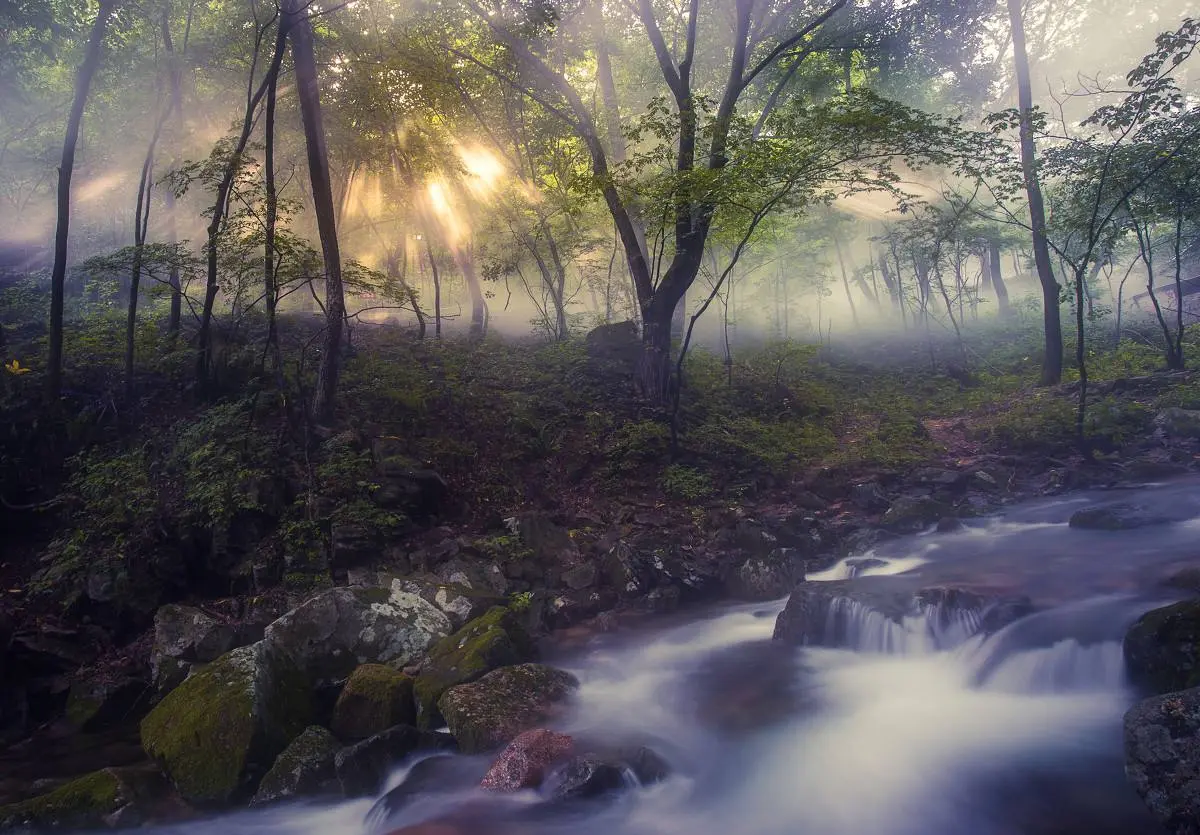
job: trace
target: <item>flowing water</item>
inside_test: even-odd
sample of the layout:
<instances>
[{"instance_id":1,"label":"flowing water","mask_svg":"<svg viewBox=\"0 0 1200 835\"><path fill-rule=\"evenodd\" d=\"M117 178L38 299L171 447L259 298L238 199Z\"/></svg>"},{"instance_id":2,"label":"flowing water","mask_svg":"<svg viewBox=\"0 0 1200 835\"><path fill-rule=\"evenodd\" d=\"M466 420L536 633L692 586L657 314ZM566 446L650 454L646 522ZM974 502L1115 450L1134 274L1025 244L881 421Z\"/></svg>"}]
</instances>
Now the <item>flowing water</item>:
<instances>
[{"instance_id":1,"label":"flowing water","mask_svg":"<svg viewBox=\"0 0 1200 835\"><path fill-rule=\"evenodd\" d=\"M587 835L1117 835L1162 835L1122 776L1121 716L1134 698L1125 681L1120 639L1138 614L1173 599L1159 581L1180 566L1200 565L1200 484L1187 481L1029 504L955 533L910 537L879 548L852 584L919 588L940 583L1031 598L1038 611L990 635L982 634L980 612L929 606L895 622L848 598L834 607L846 626L841 648L785 647L769 640L783 602L723 608L634 633L598 636L586 650L554 661L576 673L583 683L572 713L560 729L595 745L646 744L669 760L674 774L661 784L633 788L616 799L550 810L534 792L497 799L472 788L488 765L486 758L448 757L416 767L439 777L419 784L404 763L388 784L413 788L406 803L372 811L376 799L331 804L301 803L159 828L162 835L265 835L387 832L421 822L441 822L424 833L583 833ZM1099 533L1069 529L1065 521L1082 503L1131 497L1169 512L1175 523L1131 531ZM845 561L808 579L844 582L858 570Z\"/></svg>"}]
</instances>

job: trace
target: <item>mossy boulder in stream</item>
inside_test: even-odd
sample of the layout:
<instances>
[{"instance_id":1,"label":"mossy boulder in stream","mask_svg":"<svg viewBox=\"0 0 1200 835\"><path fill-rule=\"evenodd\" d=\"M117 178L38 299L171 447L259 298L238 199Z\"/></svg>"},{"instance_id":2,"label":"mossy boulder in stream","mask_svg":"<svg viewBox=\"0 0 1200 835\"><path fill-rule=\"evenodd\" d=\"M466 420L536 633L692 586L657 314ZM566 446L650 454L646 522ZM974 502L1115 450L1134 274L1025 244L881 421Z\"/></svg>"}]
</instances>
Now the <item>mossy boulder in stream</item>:
<instances>
[{"instance_id":1,"label":"mossy boulder in stream","mask_svg":"<svg viewBox=\"0 0 1200 835\"><path fill-rule=\"evenodd\" d=\"M265 640L230 652L198 672L166 696L140 724L143 748L164 770L185 800L200 806L219 806L248 797L276 758L313 719L312 685L287 656Z\"/></svg>"},{"instance_id":2,"label":"mossy boulder in stream","mask_svg":"<svg viewBox=\"0 0 1200 835\"><path fill-rule=\"evenodd\" d=\"M1164 693L1194 687L1200 684L1200 600L1191 600L1146 612L1127 632L1123 645L1125 659L1131 682L1153 693Z\"/></svg>"},{"instance_id":3,"label":"mossy boulder in stream","mask_svg":"<svg viewBox=\"0 0 1200 835\"><path fill-rule=\"evenodd\" d=\"M462 629L438 642L431 651L428 661L416 681L415 692L419 728L430 728L441 720L437 702L449 688L474 681L495 669L532 660L537 656L535 645L516 615L507 607L493 607L488 613L466 624Z\"/></svg>"},{"instance_id":4,"label":"mossy boulder in stream","mask_svg":"<svg viewBox=\"0 0 1200 835\"><path fill-rule=\"evenodd\" d=\"M555 716L578 686L578 680L568 672L540 664L521 664L496 670L471 683L451 687L439 700L438 707L463 753L480 753L500 748L526 730L542 725Z\"/></svg>"},{"instance_id":5,"label":"mossy boulder in stream","mask_svg":"<svg viewBox=\"0 0 1200 835\"><path fill-rule=\"evenodd\" d=\"M310 726L290 743L278 757L262 780L250 805L263 805L298 796L308 796L329 791L338 788L335 773L335 759L341 745L331 732L319 726Z\"/></svg>"},{"instance_id":6,"label":"mossy boulder in stream","mask_svg":"<svg viewBox=\"0 0 1200 835\"><path fill-rule=\"evenodd\" d=\"M81 829L135 825L141 821L141 808L167 788L161 777L154 772L140 768L106 768L85 775L63 785L46 794L20 802L0 807L0 830L27 828L38 830L57 829Z\"/></svg>"},{"instance_id":7,"label":"mossy boulder in stream","mask_svg":"<svg viewBox=\"0 0 1200 835\"><path fill-rule=\"evenodd\" d=\"M338 697L333 713L331 728L338 738L348 742L365 739L396 725L412 725L415 720L413 678L385 665L364 663L355 669Z\"/></svg>"}]
</instances>

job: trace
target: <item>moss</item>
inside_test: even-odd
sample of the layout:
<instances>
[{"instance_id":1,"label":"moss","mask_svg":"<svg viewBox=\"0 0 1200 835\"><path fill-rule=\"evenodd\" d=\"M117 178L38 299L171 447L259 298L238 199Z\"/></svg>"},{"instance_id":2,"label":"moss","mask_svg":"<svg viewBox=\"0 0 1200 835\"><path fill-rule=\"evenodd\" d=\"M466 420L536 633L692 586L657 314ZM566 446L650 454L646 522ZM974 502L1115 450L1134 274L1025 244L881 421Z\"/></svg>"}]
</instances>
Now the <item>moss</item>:
<instances>
[{"instance_id":1,"label":"moss","mask_svg":"<svg viewBox=\"0 0 1200 835\"><path fill-rule=\"evenodd\" d=\"M0 829L26 825L42 828L71 827L96 827L104 825L104 817L114 812L129 801L125 787L115 772L110 769L104 769L86 775L64 785L47 794L0 808Z\"/></svg>"},{"instance_id":2,"label":"moss","mask_svg":"<svg viewBox=\"0 0 1200 835\"><path fill-rule=\"evenodd\" d=\"M553 718L559 704L565 701L578 686L578 680L570 673L540 664L521 664L495 670L474 682L454 687L444 693L437 703L461 751L468 754L479 753L498 748L513 739L522 732Z\"/></svg>"},{"instance_id":3,"label":"moss","mask_svg":"<svg viewBox=\"0 0 1200 835\"><path fill-rule=\"evenodd\" d=\"M339 742L330 731L318 726L310 726L294 740L277 758L261 782L251 805L259 805L273 802L300 794L310 794L322 791L335 780L335 757L340 748Z\"/></svg>"},{"instance_id":4,"label":"moss","mask_svg":"<svg viewBox=\"0 0 1200 835\"><path fill-rule=\"evenodd\" d=\"M457 632L439 641L430 652L428 664L415 682L414 693L416 701L418 726L428 729L441 720L437 702L449 688L476 680L494 669L533 659L536 655L536 646L511 609L498 606L465 625Z\"/></svg>"},{"instance_id":5,"label":"moss","mask_svg":"<svg viewBox=\"0 0 1200 835\"><path fill-rule=\"evenodd\" d=\"M309 723L312 711L310 685L287 658L260 643L225 654L169 693L141 724L142 747L163 767L185 799L200 805L223 804L244 796L283 748Z\"/></svg>"},{"instance_id":6,"label":"moss","mask_svg":"<svg viewBox=\"0 0 1200 835\"><path fill-rule=\"evenodd\" d=\"M387 666L379 664L364 664L355 669L338 698L332 717L331 728L338 737L344 740L360 740L372 736L398 724L412 724L415 720L413 697L414 684L412 678Z\"/></svg>"}]
</instances>

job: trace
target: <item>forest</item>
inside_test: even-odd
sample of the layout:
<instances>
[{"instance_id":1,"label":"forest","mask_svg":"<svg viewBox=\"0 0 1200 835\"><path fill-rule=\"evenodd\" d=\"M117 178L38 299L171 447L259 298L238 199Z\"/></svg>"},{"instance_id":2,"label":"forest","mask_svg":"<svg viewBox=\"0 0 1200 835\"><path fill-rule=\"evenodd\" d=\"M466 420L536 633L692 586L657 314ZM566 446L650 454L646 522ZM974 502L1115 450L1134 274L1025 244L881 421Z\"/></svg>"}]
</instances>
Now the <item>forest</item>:
<instances>
[{"instance_id":1,"label":"forest","mask_svg":"<svg viewBox=\"0 0 1200 835\"><path fill-rule=\"evenodd\" d=\"M1125 717L1125 755L1025 775L1039 791L970 787L971 804L916 827L923 833L1189 833L1200 827L1200 799L1161 775L1200 766L1179 739L1200 732L1197 680L1200 568L1187 544L1200 448L1200 18L1180 0L355 0L7 0L0 16L0 829L212 825L304 832L295 798L335 797L328 824L341 831L440 835L558 831L571 820L443 798L432 812L412 800L431 786L537 789L556 803L669 787L689 760L717 762L744 744L711 740L801 715L793 685L809 647L909 655L979 645L971 687L1068 698L1103 690L1122 710L1095 720L1114 740L1131 692L1170 700L1161 723L1141 701ZM716 792L721 813L753 818L746 832L909 833L885 815L896 782L859 810L838 784L803 811ZM610 712L621 733L594 734L596 692L633 714L659 697L637 689L655 653L689 646L697 653L667 666L712 678L670 743ZM584 832L661 832L665 814L701 833L732 830L695 798L613 819L585 804ZM1039 624L1106 594L1130 594L1097 639L1076 620L1043 647ZM774 631L735 647L742 608L767 605ZM1112 777L1114 807L1045 799ZM1144 723L1176 740L1180 750L1146 767ZM601 660L578 652L612 639L627 677L608 681ZM1052 597L1060 573L1075 555L1095 557L1067 597ZM1051 521L1093 541L1062 543L1034 530ZM392 770L450 747L452 766ZM703 610L673 640L653 631ZM1136 579L1116 554L1150 554ZM265 818L209 817L251 803ZM983 533L1013 564L977 553ZM933 550L988 566L950 569ZM348 799L378 798L366 821Z\"/></svg>"}]
</instances>

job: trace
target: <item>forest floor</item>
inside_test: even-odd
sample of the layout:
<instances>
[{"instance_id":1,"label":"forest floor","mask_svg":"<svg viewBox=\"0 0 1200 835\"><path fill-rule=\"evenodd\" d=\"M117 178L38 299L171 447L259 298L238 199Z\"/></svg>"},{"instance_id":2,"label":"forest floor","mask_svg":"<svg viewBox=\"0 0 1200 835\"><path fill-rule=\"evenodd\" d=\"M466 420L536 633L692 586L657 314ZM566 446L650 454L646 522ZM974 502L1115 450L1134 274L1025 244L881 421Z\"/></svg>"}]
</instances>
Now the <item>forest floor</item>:
<instances>
[{"instance_id":1,"label":"forest floor","mask_svg":"<svg viewBox=\"0 0 1200 835\"><path fill-rule=\"evenodd\" d=\"M164 603L186 601L229 621L268 620L321 588L439 570L445 564L499 565L507 579L506 594L534 601L537 629L579 634L611 626L613 613L635 616L749 593L737 580L739 566L787 547L805 560L828 561L886 536L939 522L939 515L975 516L1034 495L1185 473L1200 466L1200 426L1178 418L1200 408L1200 377L1157 372L1159 357L1147 347L1127 344L1095 355L1085 456L1074 433L1077 383L1033 388L1037 357L1026 337L996 331L972 346L979 359L969 371L956 364L964 349L891 337L848 347L774 343L742 351L730 366L701 351L687 362L675 448L663 412L632 396L627 351L574 340L565 343L424 341L396 328L359 328L345 368L336 425L320 430L297 417L304 390L280 394L256 371L260 351L232 348L224 359L220 396L201 401L189 387L190 351L147 338L136 403L120 401L120 350L95 323L68 339L68 356L87 358L68 369L70 412L54 417L39 406L40 374L3 375L0 450L5 506L0 512L0 664L35 681L46 697L18 718L0 708L0 738L15 741L36 728L61 728L61 711L80 667L91 677L144 671L153 640L154 612ZM645 554L666 554L701 585L656 577L628 595L609 569L619 543ZM9 342L23 366L36 368L39 335ZM887 516L903 499L936 508L896 525ZM598 566L599 576L578 589L569 575L582 563Z\"/></svg>"}]
</instances>

